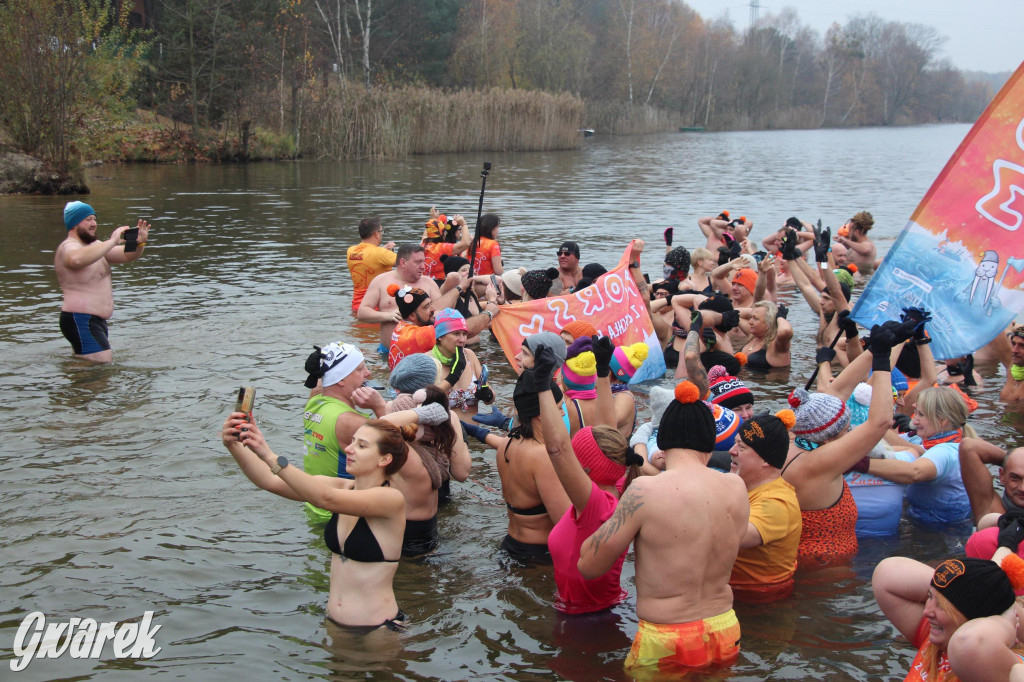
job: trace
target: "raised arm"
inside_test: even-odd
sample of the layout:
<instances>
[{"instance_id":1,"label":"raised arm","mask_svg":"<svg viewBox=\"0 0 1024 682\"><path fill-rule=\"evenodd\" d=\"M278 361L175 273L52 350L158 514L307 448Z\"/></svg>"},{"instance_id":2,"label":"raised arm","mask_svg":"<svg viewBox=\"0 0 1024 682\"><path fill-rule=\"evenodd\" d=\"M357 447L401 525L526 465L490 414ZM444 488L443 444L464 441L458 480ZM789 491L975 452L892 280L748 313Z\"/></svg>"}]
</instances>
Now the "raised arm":
<instances>
[{"instance_id":1,"label":"raised arm","mask_svg":"<svg viewBox=\"0 0 1024 682\"><path fill-rule=\"evenodd\" d=\"M577 566L584 579L593 579L605 574L628 548L640 530L644 509L644 478L638 478L633 481L623 494L611 518L607 521L589 538L582 545Z\"/></svg>"},{"instance_id":2,"label":"raised arm","mask_svg":"<svg viewBox=\"0 0 1024 682\"><path fill-rule=\"evenodd\" d=\"M145 245L148 240L148 235L150 227L149 223L144 220L140 219L137 224L138 231L137 246L134 251L125 251L124 246L116 247L106 253L105 258L109 263L116 264L131 262L138 259L142 255Z\"/></svg>"},{"instance_id":3,"label":"raised arm","mask_svg":"<svg viewBox=\"0 0 1024 682\"><path fill-rule=\"evenodd\" d=\"M592 483L573 452L570 438L554 400L552 392L548 389L539 393L542 429L546 449L553 468L561 484L571 503L578 513L586 507L592 490ZM541 352L546 351L547 347L541 347Z\"/></svg>"},{"instance_id":4,"label":"raised arm","mask_svg":"<svg viewBox=\"0 0 1024 682\"><path fill-rule=\"evenodd\" d=\"M72 270L78 270L107 257L110 252L122 243L122 234L129 226L122 226L115 229L109 239L102 241L98 240L83 246L70 242L61 251L61 258L65 267Z\"/></svg>"},{"instance_id":5,"label":"raised arm","mask_svg":"<svg viewBox=\"0 0 1024 682\"><path fill-rule=\"evenodd\" d=\"M288 499L298 501L304 501L290 486L278 477L272 474L268 466L262 461L258 455L239 441L239 436L243 433L241 429L249 426L247 416L243 413L235 412L229 415L222 428L222 442L234 459L245 476L258 487Z\"/></svg>"}]
</instances>

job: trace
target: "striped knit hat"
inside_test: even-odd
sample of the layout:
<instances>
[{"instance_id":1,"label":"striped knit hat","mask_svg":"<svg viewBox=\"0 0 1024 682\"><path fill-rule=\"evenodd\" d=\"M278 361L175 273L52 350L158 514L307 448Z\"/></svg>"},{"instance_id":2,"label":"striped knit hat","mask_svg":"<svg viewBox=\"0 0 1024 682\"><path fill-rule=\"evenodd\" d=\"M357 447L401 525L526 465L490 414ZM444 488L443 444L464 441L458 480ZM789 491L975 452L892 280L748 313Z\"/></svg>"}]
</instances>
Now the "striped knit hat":
<instances>
[{"instance_id":1,"label":"striped knit hat","mask_svg":"<svg viewBox=\"0 0 1024 682\"><path fill-rule=\"evenodd\" d=\"M790 395L788 401L795 413L796 421L793 431L795 435L800 436L813 443L824 443L844 432L850 424L851 415L845 403L837 397L823 393L810 393L798 386Z\"/></svg>"},{"instance_id":2,"label":"striped knit hat","mask_svg":"<svg viewBox=\"0 0 1024 682\"><path fill-rule=\"evenodd\" d=\"M575 340L567 349L566 361L562 369L564 386L568 392L594 391L596 384L596 360L592 348L592 341L590 337L584 336Z\"/></svg>"},{"instance_id":3,"label":"striped knit hat","mask_svg":"<svg viewBox=\"0 0 1024 682\"><path fill-rule=\"evenodd\" d=\"M740 425L743 421L737 414L730 409L717 404L709 403L715 421L716 435L715 450L728 450L732 448Z\"/></svg>"},{"instance_id":4,"label":"striped knit hat","mask_svg":"<svg viewBox=\"0 0 1024 682\"><path fill-rule=\"evenodd\" d=\"M710 399L712 403L731 409L747 404L753 404L754 400L752 393L741 380L729 374L725 367L721 365L715 365L708 372Z\"/></svg>"},{"instance_id":5,"label":"striped knit hat","mask_svg":"<svg viewBox=\"0 0 1024 682\"><path fill-rule=\"evenodd\" d=\"M613 374L621 381L628 382L647 358L649 351L648 345L642 341L628 346L619 346L615 348L610 364Z\"/></svg>"}]
</instances>

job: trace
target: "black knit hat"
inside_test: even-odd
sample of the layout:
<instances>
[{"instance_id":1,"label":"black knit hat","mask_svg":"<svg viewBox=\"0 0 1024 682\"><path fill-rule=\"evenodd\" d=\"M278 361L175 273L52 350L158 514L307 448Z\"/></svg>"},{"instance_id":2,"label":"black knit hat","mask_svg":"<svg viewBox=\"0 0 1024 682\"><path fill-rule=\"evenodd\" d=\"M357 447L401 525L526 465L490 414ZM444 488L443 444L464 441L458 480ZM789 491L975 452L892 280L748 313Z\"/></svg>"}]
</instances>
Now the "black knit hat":
<instances>
[{"instance_id":1,"label":"black knit hat","mask_svg":"<svg viewBox=\"0 0 1024 682\"><path fill-rule=\"evenodd\" d=\"M401 318L406 318L414 312L426 300L430 297L423 289L406 286L399 287L395 284L388 285L388 293L394 296Z\"/></svg>"},{"instance_id":2,"label":"black knit hat","mask_svg":"<svg viewBox=\"0 0 1024 682\"><path fill-rule=\"evenodd\" d=\"M680 246L673 249L665 255L664 262L670 266L678 273L685 275L689 273L691 262L691 257L689 251L684 247Z\"/></svg>"},{"instance_id":3,"label":"black knit hat","mask_svg":"<svg viewBox=\"0 0 1024 682\"><path fill-rule=\"evenodd\" d=\"M456 272L464 266L469 264L469 260L457 255L449 255L445 254L440 257L446 275L452 272Z\"/></svg>"},{"instance_id":4,"label":"black knit hat","mask_svg":"<svg viewBox=\"0 0 1024 682\"><path fill-rule=\"evenodd\" d=\"M557 279L559 274L556 268L550 268L546 270L535 270L529 271L522 275L521 281L524 289L531 299L541 299L548 296L552 285L553 280Z\"/></svg>"},{"instance_id":5,"label":"black knit hat","mask_svg":"<svg viewBox=\"0 0 1024 682\"><path fill-rule=\"evenodd\" d=\"M660 449L681 448L689 449L704 453L711 453L715 448L717 434L714 416L706 403L699 399L699 391L695 385L688 381L683 381L675 387L675 398L666 408L658 429L657 444Z\"/></svg>"},{"instance_id":6,"label":"black knit hat","mask_svg":"<svg viewBox=\"0 0 1024 682\"><path fill-rule=\"evenodd\" d=\"M1007 610L1015 602L1015 593L1009 578L1000 566L991 561L964 557L945 560L936 568L930 584L968 619L998 615Z\"/></svg>"},{"instance_id":7,"label":"black knit hat","mask_svg":"<svg viewBox=\"0 0 1024 682\"><path fill-rule=\"evenodd\" d=\"M741 440L755 451L763 460L776 469L781 469L787 458L789 446L789 439L788 430L783 420L774 415L759 415L748 420L739 427L739 435Z\"/></svg>"},{"instance_id":8,"label":"black knit hat","mask_svg":"<svg viewBox=\"0 0 1024 682\"><path fill-rule=\"evenodd\" d=\"M590 280L595 280L602 275L608 272L604 266L598 263L590 263L582 268L582 277L592 279Z\"/></svg>"}]
</instances>

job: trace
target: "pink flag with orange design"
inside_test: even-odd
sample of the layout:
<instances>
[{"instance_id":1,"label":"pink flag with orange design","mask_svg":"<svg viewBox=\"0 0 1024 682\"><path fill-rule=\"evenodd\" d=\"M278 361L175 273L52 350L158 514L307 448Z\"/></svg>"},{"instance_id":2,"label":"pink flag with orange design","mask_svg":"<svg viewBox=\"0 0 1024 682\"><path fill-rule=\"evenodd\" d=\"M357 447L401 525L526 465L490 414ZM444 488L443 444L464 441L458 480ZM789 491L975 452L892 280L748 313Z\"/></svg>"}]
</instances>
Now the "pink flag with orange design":
<instances>
[{"instance_id":1,"label":"pink flag with orange design","mask_svg":"<svg viewBox=\"0 0 1024 682\"><path fill-rule=\"evenodd\" d=\"M558 333L568 324L576 320L582 320L593 324L599 334L611 337L616 346L630 345L643 341L649 345L649 354L629 383L635 383L664 376L666 369L664 358L645 304L628 270L632 242L627 246L615 268L598 278L593 285L575 293L502 306L502 310L491 323L491 329L509 361L514 367L514 357L519 351L524 337L543 331Z\"/></svg>"},{"instance_id":2,"label":"pink flag with orange design","mask_svg":"<svg viewBox=\"0 0 1024 682\"><path fill-rule=\"evenodd\" d=\"M1024 230L1024 102L1024 64L1020 66L987 108L940 173L857 302L852 317L867 327L900 317L903 308L916 305L928 309L934 318L926 326L933 340L932 349L937 359L955 358L973 352L995 338L1024 307Z\"/></svg>"}]
</instances>

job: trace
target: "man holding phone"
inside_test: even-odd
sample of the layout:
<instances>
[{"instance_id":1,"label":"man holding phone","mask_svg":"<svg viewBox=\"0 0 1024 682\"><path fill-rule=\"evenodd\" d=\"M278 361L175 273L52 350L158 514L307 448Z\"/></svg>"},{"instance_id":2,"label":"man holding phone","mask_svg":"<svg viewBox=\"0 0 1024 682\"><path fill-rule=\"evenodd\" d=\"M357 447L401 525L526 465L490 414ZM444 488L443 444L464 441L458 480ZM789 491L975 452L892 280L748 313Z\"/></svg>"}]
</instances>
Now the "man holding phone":
<instances>
[{"instance_id":1,"label":"man holding phone","mask_svg":"<svg viewBox=\"0 0 1024 682\"><path fill-rule=\"evenodd\" d=\"M64 298L60 316L61 331L73 347L74 355L93 362L104 363L112 361L112 352L109 345L107 321L114 311L110 265L131 262L141 256L147 239L150 225L140 218L135 229L125 225L116 228L106 241L97 240L97 223L94 209L82 201L72 201L64 207L64 222L69 234L56 250L54 262L58 280Z\"/></svg>"}]
</instances>

